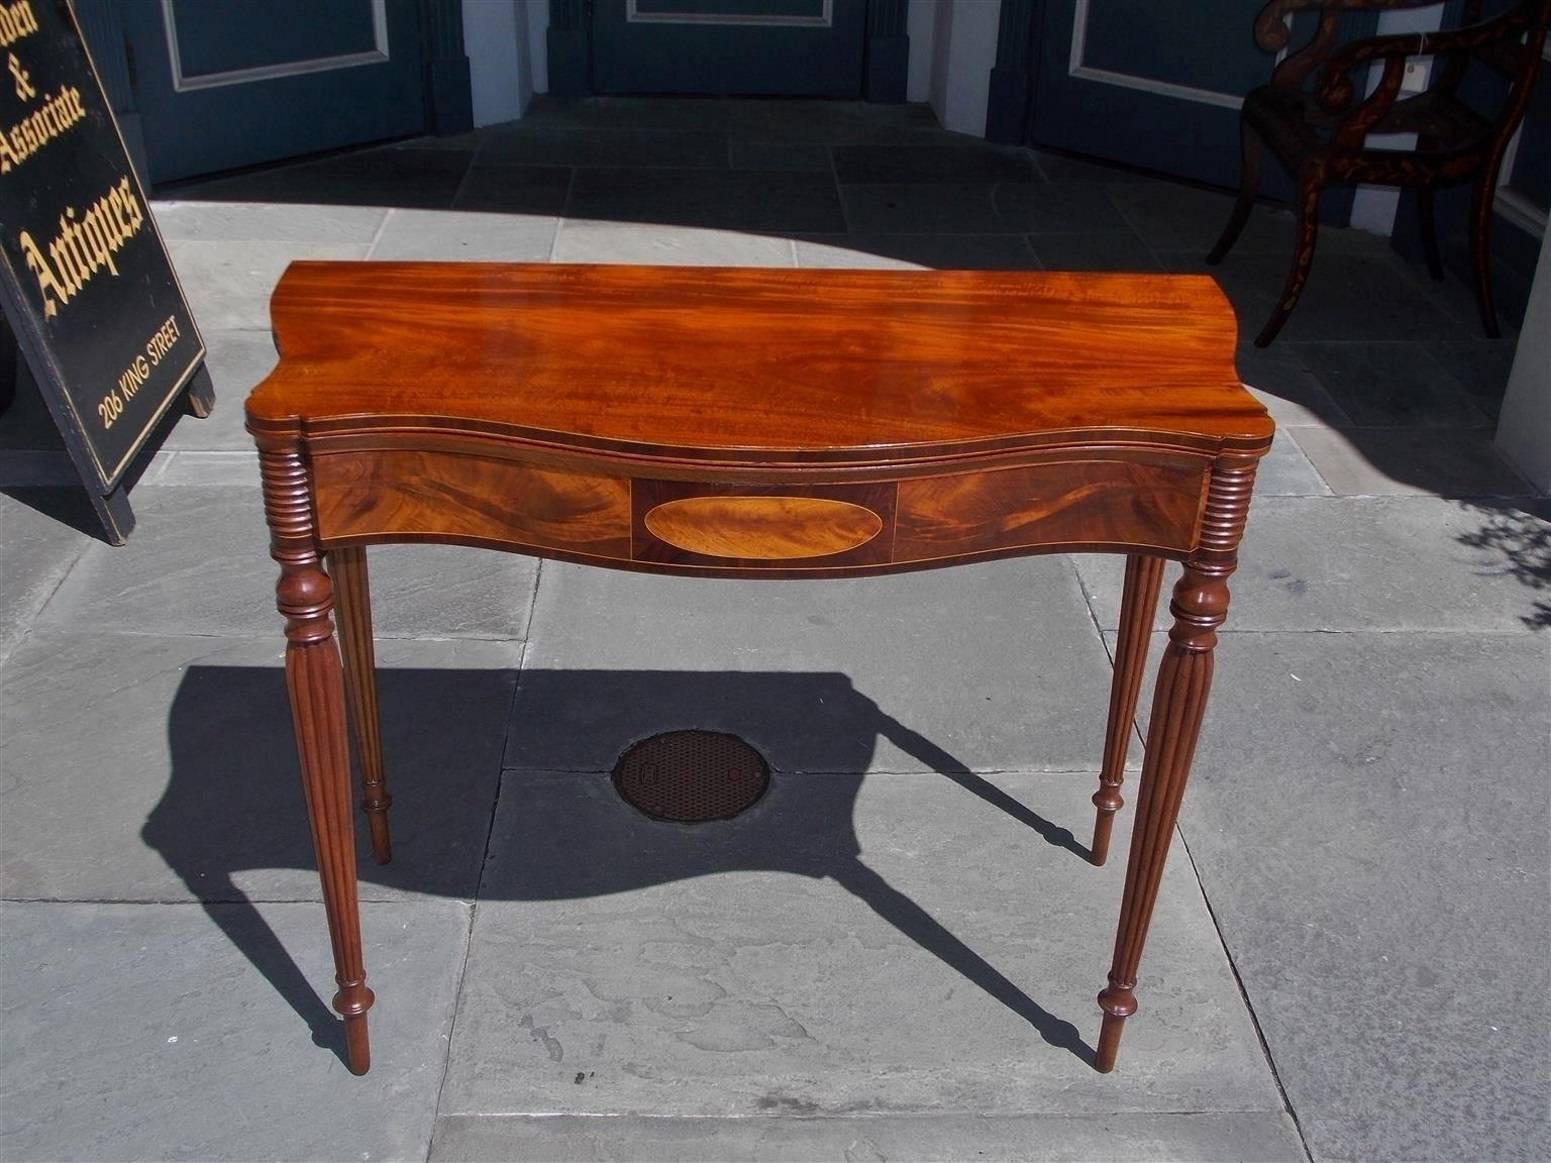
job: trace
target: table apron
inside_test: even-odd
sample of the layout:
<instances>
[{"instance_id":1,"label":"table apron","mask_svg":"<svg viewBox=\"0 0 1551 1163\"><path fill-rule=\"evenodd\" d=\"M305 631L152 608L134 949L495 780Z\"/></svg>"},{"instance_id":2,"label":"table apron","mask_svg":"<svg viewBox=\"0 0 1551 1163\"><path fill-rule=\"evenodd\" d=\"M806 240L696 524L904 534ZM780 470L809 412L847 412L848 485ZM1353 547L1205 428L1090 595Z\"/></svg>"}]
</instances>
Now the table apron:
<instances>
[{"instance_id":1,"label":"table apron","mask_svg":"<svg viewBox=\"0 0 1551 1163\"><path fill-rule=\"evenodd\" d=\"M310 475L321 546L394 542L463 543L651 572L746 576L830 576L925 568L990 557L1084 549L1185 557L1197 544L1212 458L1171 452L1062 449L1014 466L969 469L893 480L796 482L749 479L665 480L448 451L381 448L312 452Z\"/></svg>"}]
</instances>

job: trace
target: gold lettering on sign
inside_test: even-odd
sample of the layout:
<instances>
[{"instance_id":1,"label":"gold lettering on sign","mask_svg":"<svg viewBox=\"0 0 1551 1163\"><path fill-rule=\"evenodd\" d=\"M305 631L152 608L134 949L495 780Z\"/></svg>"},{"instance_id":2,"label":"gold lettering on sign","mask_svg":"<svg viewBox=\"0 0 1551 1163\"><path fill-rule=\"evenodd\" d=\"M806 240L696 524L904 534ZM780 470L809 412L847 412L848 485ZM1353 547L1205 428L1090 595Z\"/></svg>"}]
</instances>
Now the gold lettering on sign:
<instances>
[{"instance_id":1,"label":"gold lettering on sign","mask_svg":"<svg viewBox=\"0 0 1551 1163\"><path fill-rule=\"evenodd\" d=\"M45 317L53 317L61 306L68 303L104 266L116 277L119 272L113 257L144 223L144 213L127 175L87 209L78 220L74 208L67 208L59 220L59 232L48 245L46 255L27 231L20 232L19 241L27 265L37 280Z\"/></svg>"},{"instance_id":2,"label":"gold lettering on sign","mask_svg":"<svg viewBox=\"0 0 1551 1163\"><path fill-rule=\"evenodd\" d=\"M156 367L182 336L175 316L171 316L145 341L145 355L137 354L126 369L118 377L117 386L99 401L97 412L103 428L108 429L123 414L126 400L132 400L150 377L152 368Z\"/></svg>"},{"instance_id":3,"label":"gold lettering on sign","mask_svg":"<svg viewBox=\"0 0 1551 1163\"><path fill-rule=\"evenodd\" d=\"M31 0L18 0L10 4L0 3L0 47L8 47L32 33L37 31L39 27L31 5Z\"/></svg>"},{"instance_id":4,"label":"gold lettering on sign","mask_svg":"<svg viewBox=\"0 0 1551 1163\"><path fill-rule=\"evenodd\" d=\"M34 154L50 141L66 132L86 117L86 110L79 90L72 86L62 86L58 92L46 98L43 105L21 121L10 127L0 127L0 174L7 173Z\"/></svg>"},{"instance_id":5,"label":"gold lettering on sign","mask_svg":"<svg viewBox=\"0 0 1551 1163\"><path fill-rule=\"evenodd\" d=\"M8 56L8 68L12 74L17 97L21 100L29 100L36 95L36 89L31 85L30 75L22 66L15 54L11 52Z\"/></svg>"}]
</instances>

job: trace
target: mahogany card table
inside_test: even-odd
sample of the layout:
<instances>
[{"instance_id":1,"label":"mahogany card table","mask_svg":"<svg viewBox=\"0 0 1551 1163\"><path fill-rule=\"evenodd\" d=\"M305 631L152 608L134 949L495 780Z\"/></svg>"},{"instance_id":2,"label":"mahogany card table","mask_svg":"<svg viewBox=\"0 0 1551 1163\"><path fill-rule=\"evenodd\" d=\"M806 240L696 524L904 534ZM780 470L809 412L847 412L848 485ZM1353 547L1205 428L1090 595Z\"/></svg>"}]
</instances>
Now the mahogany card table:
<instances>
[{"instance_id":1,"label":"mahogany card table","mask_svg":"<svg viewBox=\"0 0 1551 1163\"><path fill-rule=\"evenodd\" d=\"M1164 562L1182 562L1150 720L1112 963L1094 1065L1112 1070L1125 1018L1135 1013L1137 970L1203 714L1258 459L1269 449L1274 425L1235 374L1236 319L1209 277L1031 272L867 271L504 264L296 262L282 276L271 302L279 365L247 400L247 425L256 442L285 632L287 685L332 944L349 1068L368 1070L367 988L358 918L349 741L353 730L375 858L389 860L388 797L380 748L365 546L409 542L462 543L613 568L692 576L793 579L872 575L1064 550L1123 553L1128 559L1090 859L1106 860Z\"/></svg>"}]
</instances>

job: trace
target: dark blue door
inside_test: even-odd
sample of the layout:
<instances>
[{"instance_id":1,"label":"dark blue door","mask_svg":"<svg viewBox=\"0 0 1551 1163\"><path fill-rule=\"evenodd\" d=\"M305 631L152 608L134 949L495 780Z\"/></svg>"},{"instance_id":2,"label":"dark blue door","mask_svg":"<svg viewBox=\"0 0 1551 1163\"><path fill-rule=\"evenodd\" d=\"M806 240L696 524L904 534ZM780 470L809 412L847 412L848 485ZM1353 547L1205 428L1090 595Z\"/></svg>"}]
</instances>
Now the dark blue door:
<instances>
[{"instance_id":1,"label":"dark blue door","mask_svg":"<svg viewBox=\"0 0 1551 1163\"><path fill-rule=\"evenodd\" d=\"M122 9L136 102L141 115L152 180L161 181L423 131L425 125L419 19L416 0L129 0Z\"/></svg>"},{"instance_id":2,"label":"dark blue door","mask_svg":"<svg viewBox=\"0 0 1551 1163\"><path fill-rule=\"evenodd\" d=\"M858 97L862 93L866 0L594 0L592 30L592 86L599 93L658 93Z\"/></svg>"},{"instance_id":3,"label":"dark blue door","mask_svg":"<svg viewBox=\"0 0 1551 1163\"><path fill-rule=\"evenodd\" d=\"M1156 0L1048 0L1036 41L1039 63L1030 131L1034 142L1223 186L1237 185L1240 153L1238 113L1245 92L1268 81L1275 60L1255 45L1252 26L1264 0L1192 0L1188 3L1160 3ZM1376 27L1376 12L1353 12L1345 17L1342 38L1370 35ZM1294 44L1302 43L1310 30L1294 26Z\"/></svg>"}]
</instances>

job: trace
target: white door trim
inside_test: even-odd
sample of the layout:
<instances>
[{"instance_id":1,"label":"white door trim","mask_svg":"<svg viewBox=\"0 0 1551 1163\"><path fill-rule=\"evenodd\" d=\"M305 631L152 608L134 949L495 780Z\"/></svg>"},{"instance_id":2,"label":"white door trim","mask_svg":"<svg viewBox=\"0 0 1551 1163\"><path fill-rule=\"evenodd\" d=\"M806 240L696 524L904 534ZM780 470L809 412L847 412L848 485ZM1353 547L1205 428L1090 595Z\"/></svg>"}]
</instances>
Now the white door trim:
<instances>
[{"instance_id":1,"label":"white door trim","mask_svg":"<svg viewBox=\"0 0 1551 1163\"><path fill-rule=\"evenodd\" d=\"M1074 11L1072 41L1069 63L1069 76L1098 83L1147 92L1172 98L1237 110L1242 107L1243 98L1233 94L1178 84L1085 65L1086 28L1091 0L1076 0Z\"/></svg>"},{"instance_id":2,"label":"white door trim","mask_svg":"<svg viewBox=\"0 0 1551 1163\"><path fill-rule=\"evenodd\" d=\"M639 12L639 0L626 0L626 23L689 24L705 24L722 26L831 27L833 23L833 0L822 0L821 12L815 16L769 14L706 13Z\"/></svg>"},{"instance_id":3,"label":"white door trim","mask_svg":"<svg viewBox=\"0 0 1551 1163\"><path fill-rule=\"evenodd\" d=\"M371 0L373 21L374 46L371 50L191 76L184 75L176 31L176 17L173 0L161 0L164 27L174 92L186 92L379 63L389 60L389 47L385 0Z\"/></svg>"}]
</instances>

